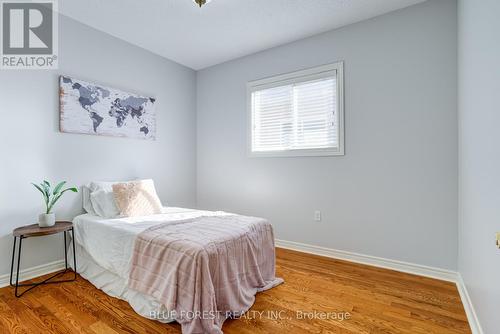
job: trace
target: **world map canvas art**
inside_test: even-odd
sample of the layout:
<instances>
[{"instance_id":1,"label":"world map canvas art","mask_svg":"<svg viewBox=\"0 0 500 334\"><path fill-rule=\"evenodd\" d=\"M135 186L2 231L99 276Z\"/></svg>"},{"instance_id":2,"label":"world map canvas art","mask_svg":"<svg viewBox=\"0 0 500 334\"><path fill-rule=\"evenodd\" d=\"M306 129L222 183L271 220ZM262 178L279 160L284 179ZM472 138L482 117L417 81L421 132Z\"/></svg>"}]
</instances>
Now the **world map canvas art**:
<instances>
[{"instance_id":1,"label":"world map canvas art","mask_svg":"<svg viewBox=\"0 0 500 334\"><path fill-rule=\"evenodd\" d=\"M142 96L72 78L67 76L60 76L60 128L61 132L115 136L154 140L156 135L155 108L155 98Z\"/></svg>"}]
</instances>

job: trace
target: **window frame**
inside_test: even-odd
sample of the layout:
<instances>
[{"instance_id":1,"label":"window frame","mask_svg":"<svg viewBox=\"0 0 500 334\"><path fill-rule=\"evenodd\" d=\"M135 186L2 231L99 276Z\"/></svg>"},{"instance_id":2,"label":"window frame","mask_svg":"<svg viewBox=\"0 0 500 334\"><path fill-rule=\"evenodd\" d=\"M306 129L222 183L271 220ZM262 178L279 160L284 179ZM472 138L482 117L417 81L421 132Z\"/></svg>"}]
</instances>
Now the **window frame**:
<instances>
[{"instance_id":1,"label":"window frame","mask_svg":"<svg viewBox=\"0 0 500 334\"><path fill-rule=\"evenodd\" d=\"M333 63L265 78L248 82L247 85L247 155L250 157L290 157L313 156L341 156L345 155L344 146L344 80L343 61ZM319 148L279 150L262 152L256 151L252 151L253 135L252 93L256 91L275 87L282 86L315 80L332 76L332 74L336 75L337 96L336 97L337 108L338 136L338 148Z\"/></svg>"}]
</instances>

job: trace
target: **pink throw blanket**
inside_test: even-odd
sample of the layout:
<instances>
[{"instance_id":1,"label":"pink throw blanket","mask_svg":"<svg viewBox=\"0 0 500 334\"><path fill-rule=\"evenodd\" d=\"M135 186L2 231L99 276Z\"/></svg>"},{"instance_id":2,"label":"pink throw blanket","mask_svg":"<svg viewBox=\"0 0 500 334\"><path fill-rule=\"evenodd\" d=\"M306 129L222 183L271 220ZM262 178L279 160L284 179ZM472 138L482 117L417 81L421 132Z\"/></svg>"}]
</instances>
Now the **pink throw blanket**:
<instances>
[{"instance_id":1,"label":"pink throw blanket","mask_svg":"<svg viewBox=\"0 0 500 334\"><path fill-rule=\"evenodd\" d=\"M256 292L270 289L284 281L275 277L275 254L273 228L266 220L259 218L233 215L204 217L180 221L163 223L152 227L139 234L135 242L129 281L130 288L153 297L160 301L170 310L174 311L176 321L180 323L184 334L205 333L222 333L222 324L228 317L243 314L254 304Z\"/></svg>"}]
</instances>

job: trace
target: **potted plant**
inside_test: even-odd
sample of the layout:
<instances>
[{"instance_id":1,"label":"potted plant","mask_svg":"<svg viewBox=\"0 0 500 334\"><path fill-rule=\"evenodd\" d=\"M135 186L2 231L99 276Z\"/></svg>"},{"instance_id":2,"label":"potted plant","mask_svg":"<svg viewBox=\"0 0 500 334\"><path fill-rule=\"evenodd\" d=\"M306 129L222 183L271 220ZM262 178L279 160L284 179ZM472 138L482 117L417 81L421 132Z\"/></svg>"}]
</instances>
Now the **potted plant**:
<instances>
[{"instance_id":1,"label":"potted plant","mask_svg":"<svg viewBox=\"0 0 500 334\"><path fill-rule=\"evenodd\" d=\"M40 227L49 227L55 225L55 215L52 211L52 209L55 204L65 192L70 191L74 192L78 192L77 188L73 187L67 188L63 190L62 189L66 182L65 180L61 182L56 185L52 191L49 181L44 181L38 185L33 183L32 182L33 186L37 189L42 193L46 209L46 212L39 215L38 223Z\"/></svg>"}]
</instances>

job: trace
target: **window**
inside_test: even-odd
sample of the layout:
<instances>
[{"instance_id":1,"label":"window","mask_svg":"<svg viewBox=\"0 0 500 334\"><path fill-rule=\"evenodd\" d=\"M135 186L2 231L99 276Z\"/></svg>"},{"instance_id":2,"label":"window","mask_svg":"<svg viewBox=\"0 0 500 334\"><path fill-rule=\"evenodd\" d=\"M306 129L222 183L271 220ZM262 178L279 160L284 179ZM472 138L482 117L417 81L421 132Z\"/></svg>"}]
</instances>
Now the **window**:
<instances>
[{"instance_id":1,"label":"window","mask_svg":"<svg viewBox=\"0 0 500 334\"><path fill-rule=\"evenodd\" d=\"M343 63L337 63L251 82L248 85L249 121L249 150L251 156L310 156L343 155Z\"/></svg>"}]
</instances>

